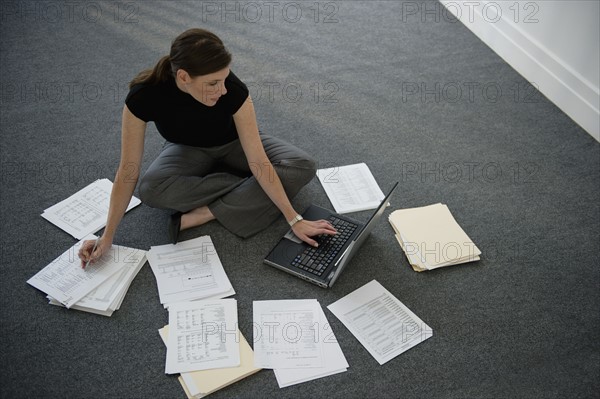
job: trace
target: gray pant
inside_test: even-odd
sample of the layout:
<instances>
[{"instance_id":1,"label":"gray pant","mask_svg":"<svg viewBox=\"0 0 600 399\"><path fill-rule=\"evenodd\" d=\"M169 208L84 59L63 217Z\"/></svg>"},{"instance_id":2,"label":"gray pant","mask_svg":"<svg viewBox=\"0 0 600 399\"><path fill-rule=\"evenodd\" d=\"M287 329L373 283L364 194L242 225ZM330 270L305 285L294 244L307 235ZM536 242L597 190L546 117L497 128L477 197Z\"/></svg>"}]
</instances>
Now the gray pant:
<instances>
[{"instance_id":1,"label":"gray pant","mask_svg":"<svg viewBox=\"0 0 600 399\"><path fill-rule=\"evenodd\" d=\"M207 205L218 221L226 228L240 237L248 237L268 227L281 213L262 189L253 175L253 171L268 176L273 176L273 171L265 165L249 165L240 143L236 140L223 146L206 148L193 147L167 142L159 155L150 166L140 181L139 194L142 201L152 207L186 212L199 207ZM291 199L316 175L316 163L307 153L280 139L266 135L261 135L262 143L269 159L281 181L287 195Z\"/></svg>"}]
</instances>

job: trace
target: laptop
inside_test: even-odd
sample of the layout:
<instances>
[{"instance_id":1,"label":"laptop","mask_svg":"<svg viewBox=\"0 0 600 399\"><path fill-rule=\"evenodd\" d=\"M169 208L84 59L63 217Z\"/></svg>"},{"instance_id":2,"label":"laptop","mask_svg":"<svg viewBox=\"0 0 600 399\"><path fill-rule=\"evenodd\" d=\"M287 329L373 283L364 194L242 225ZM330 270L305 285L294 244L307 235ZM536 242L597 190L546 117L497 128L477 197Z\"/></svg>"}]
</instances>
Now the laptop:
<instances>
[{"instance_id":1,"label":"laptop","mask_svg":"<svg viewBox=\"0 0 600 399\"><path fill-rule=\"evenodd\" d=\"M397 181L365 224L351 218L313 204L302 213L302 217L307 220L329 220L339 232L334 236L323 235L315 238L320 245L317 249L305 243L295 236L291 229L285 234L265 258L264 263L289 273L324 288L331 288L354 255L359 249L383 214L388 202L398 184Z\"/></svg>"}]
</instances>

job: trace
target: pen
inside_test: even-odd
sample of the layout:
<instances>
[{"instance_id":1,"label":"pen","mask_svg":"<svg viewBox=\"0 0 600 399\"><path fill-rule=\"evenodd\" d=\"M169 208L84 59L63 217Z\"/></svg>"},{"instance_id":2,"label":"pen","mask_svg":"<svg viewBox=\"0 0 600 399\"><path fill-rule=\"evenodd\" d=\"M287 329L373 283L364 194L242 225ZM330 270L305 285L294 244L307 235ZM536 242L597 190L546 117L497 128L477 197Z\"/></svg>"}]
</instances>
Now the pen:
<instances>
[{"instance_id":1,"label":"pen","mask_svg":"<svg viewBox=\"0 0 600 399\"><path fill-rule=\"evenodd\" d=\"M96 249L100 238L98 237L95 242L92 250L90 254L89 258L84 267L84 269L87 268L92 258L92 255Z\"/></svg>"}]
</instances>

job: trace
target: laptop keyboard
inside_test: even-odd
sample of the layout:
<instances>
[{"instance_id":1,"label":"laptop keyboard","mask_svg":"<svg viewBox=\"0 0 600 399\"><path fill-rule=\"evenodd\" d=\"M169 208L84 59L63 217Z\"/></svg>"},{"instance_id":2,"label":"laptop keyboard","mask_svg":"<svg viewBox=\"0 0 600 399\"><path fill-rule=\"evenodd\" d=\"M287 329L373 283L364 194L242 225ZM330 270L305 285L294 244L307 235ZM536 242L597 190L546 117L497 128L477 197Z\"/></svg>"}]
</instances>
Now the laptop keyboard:
<instances>
[{"instance_id":1,"label":"laptop keyboard","mask_svg":"<svg viewBox=\"0 0 600 399\"><path fill-rule=\"evenodd\" d=\"M321 276L334 259L344 245L349 239L357 228L356 224L331 216L329 221L337 231L337 235L328 235L324 234L315 238L319 245L317 248L313 247L308 247L292 261L291 265L311 273L317 276Z\"/></svg>"}]
</instances>

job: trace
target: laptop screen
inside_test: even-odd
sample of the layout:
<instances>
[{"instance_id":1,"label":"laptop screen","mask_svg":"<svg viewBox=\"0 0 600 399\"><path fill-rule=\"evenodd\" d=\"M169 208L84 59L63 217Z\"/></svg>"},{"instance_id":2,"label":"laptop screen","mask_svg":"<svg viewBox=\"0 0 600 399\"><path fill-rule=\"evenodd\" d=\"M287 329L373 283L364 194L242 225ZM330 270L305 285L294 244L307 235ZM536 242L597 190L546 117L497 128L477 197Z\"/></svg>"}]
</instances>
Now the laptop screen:
<instances>
[{"instance_id":1,"label":"laptop screen","mask_svg":"<svg viewBox=\"0 0 600 399\"><path fill-rule=\"evenodd\" d=\"M396 188L399 182L396 182L392 188L388 193L374 213L373 213L368 221L364 225L358 234L356 239L355 246L360 247L363 241L367 238L374 227L377 221L383 213L388 204L389 199Z\"/></svg>"}]
</instances>

